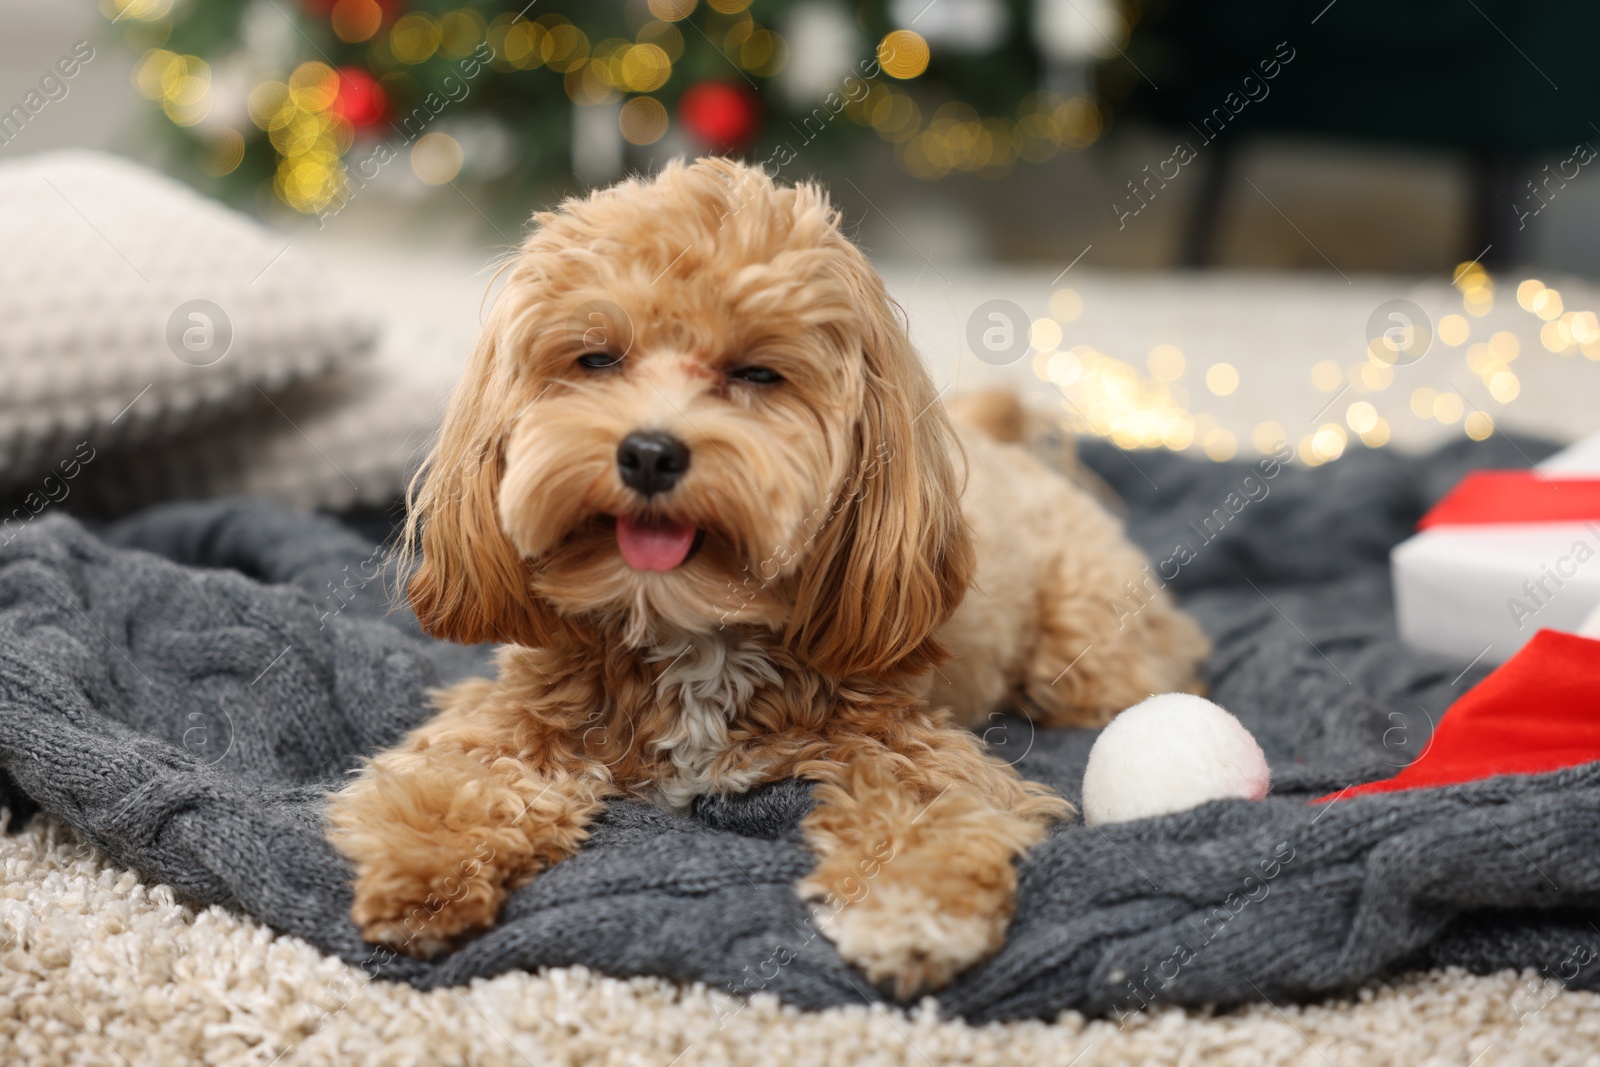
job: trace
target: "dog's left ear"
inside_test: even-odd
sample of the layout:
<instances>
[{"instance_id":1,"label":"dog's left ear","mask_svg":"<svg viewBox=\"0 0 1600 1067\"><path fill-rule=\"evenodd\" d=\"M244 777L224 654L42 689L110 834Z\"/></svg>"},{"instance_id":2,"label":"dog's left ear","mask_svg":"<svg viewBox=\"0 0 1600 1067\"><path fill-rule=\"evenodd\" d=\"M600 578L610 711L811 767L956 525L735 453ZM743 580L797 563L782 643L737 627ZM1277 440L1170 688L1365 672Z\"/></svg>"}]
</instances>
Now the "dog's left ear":
<instances>
[{"instance_id":1,"label":"dog's left ear","mask_svg":"<svg viewBox=\"0 0 1600 1067\"><path fill-rule=\"evenodd\" d=\"M850 284L864 320L862 400L854 434L853 459L828 523L820 532L799 583L795 607L785 638L814 668L834 678L860 674L879 677L922 671L944 659L946 653L935 635L959 605L973 575L975 559L971 536L960 509L961 484L953 460L957 453L953 431L928 374L914 350L877 273L857 249L847 245Z\"/></svg>"},{"instance_id":2,"label":"dog's left ear","mask_svg":"<svg viewBox=\"0 0 1600 1067\"><path fill-rule=\"evenodd\" d=\"M416 563L406 587L410 605L423 629L434 637L462 643L507 643L533 647L547 646L566 629L559 617L531 593L529 569L502 528L498 505L499 486L504 473L503 435L510 418L507 384L496 377L498 314L488 324L450 402L436 447L409 494L403 560Z\"/></svg>"}]
</instances>

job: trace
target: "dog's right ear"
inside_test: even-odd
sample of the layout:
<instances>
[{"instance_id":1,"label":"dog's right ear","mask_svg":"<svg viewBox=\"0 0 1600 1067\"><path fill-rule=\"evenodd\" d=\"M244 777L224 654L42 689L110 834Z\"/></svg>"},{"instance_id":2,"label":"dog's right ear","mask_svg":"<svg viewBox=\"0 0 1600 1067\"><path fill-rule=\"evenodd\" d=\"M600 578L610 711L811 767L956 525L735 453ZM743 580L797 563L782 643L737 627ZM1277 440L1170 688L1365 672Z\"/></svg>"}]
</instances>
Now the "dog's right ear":
<instances>
[{"instance_id":1,"label":"dog's right ear","mask_svg":"<svg viewBox=\"0 0 1600 1067\"><path fill-rule=\"evenodd\" d=\"M421 556L407 587L410 605L424 630L435 637L468 644L491 642L538 647L550 644L555 633L564 629L559 617L531 593L529 568L503 531L499 522L498 492L504 469L503 442L514 411L508 410L512 392L497 380L496 321L491 317L463 377L452 395L435 449L410 486L403 560Z\"/></svg>"}]
</instances>

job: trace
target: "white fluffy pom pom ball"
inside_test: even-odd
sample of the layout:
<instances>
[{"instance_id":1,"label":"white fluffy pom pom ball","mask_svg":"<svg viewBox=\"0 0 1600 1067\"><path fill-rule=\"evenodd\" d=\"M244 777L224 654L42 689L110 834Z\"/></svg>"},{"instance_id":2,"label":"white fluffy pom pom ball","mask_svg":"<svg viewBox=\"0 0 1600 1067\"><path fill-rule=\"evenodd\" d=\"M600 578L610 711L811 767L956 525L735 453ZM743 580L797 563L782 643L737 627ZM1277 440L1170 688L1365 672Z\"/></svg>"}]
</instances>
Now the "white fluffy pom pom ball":
<instances>
[{"instance_id":1,"label":"white fluffy pom pom ball","mask_svg":"<svg viewBox=\"0 0 1600 1067\"><path fill-rule=\"evenodd\" d=\"M1104 729L1091 750L1083 782L1084 820L1089 825L1113 823L1182 811L1212 800L1231 798L1259 800L1267 795L1271 775L1263 752L1249 731L1231 714L1213 702L1194 695L1171 693L1154 696L1122 712Z\"/></svg>"}]
</instances>

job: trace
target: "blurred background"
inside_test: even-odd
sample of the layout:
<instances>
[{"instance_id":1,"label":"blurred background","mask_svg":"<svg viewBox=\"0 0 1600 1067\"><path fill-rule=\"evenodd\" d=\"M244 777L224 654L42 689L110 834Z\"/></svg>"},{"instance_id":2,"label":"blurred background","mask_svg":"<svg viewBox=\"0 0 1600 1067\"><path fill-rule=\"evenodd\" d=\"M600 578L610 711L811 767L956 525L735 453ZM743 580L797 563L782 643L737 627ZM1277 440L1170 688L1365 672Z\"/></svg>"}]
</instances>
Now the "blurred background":
<instances>
[{"instance_id":1,"label":"blurred background","mask_svg":"<svg viewBox=\"0 0 1600 1067\"><path fill-rule=\"evenodd\" d=\"M1586 279L1600 271L1600 84L1591 58L1600 9L1571 0L1216 0L225 0L0 0L0 165L68 147L129 156L257 219L358 291L388 331L413 338L405 351L379 345L375 360L437 402L471 345L498 257L518 240L531 210L678 156L731 152L787 180L821 180L909 313L913 336L944 387L1012 382L1075 428L1130 450L1165 447L1219 460L1289 447L1304 464L1335 462L1351 448L1419 448L1511 430L1569 439L1593 430L1600 387L1600 297ZM40 80L81 47L93 53L55 90ZM426 434L391 428L394 454L413 459ZM298 434L337 458L309 414Z\"/></svg>"}]
</instances>

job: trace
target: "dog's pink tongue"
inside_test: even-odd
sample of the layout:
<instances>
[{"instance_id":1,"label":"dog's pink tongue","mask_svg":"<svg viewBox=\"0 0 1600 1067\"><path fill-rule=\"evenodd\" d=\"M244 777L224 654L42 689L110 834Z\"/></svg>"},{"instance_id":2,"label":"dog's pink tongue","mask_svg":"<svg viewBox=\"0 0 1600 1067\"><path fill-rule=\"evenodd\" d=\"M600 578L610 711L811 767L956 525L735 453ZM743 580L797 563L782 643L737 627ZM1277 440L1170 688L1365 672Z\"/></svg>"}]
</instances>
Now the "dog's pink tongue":
<instances>
[{"instance_id":1,"label":"dog's pink tongue","mask_svg":"<svg viewBox=\"0 0 1600 1067\"><path fill-rule=\"evenodd\" d=\"M691 551L697 533L696 526L686 523L645 524L625 514L617 520L617 542L624 560L634 569L661 572L669 571L682 564Z\"/></svg>"}]
</instances>

